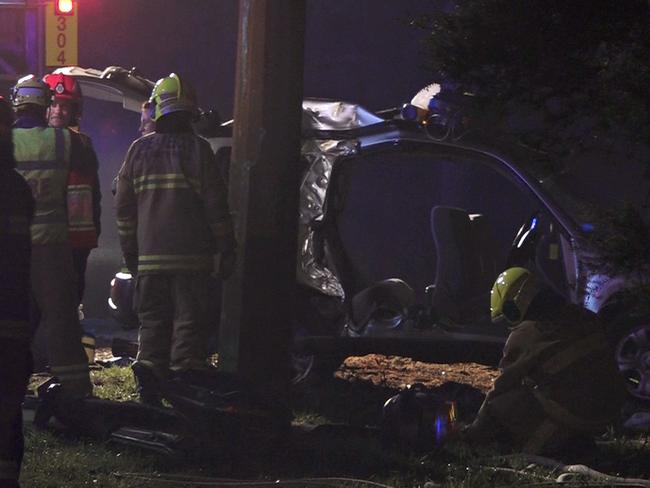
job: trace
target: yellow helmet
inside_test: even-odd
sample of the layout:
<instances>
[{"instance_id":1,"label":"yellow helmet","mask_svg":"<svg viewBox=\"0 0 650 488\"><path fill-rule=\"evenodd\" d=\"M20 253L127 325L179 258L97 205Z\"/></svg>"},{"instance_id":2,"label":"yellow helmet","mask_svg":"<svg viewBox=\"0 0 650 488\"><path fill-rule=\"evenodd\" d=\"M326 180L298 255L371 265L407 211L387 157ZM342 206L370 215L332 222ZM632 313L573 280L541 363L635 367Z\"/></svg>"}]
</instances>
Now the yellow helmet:
<instances>
[{"instance_id":1,"label":"yellow helmet","mask_svg":"<svg viewBox=\"0 0 650 488\"><path fill-rule=\"evenodd\" d=\"M34 75L30 74L19 79L13 88L11 94L12 106L17 107L28 104L32 104L44 107L50 106L52 99L52 92L49 85Z\"/></svg>"},{"instance_id":2,"label":"yellow helmet","mask_svg":"<svg viewBox=\"0 0 650 488\"><path fill-rule=\"evenodd\" d=\"M175 112L183 111L193 113L196 111L196 96L194 90L188 83L181 81L181 77L172 72L169 76L159 79L156 83L152 91L151 97L149 101L152 105L153 120L156 121L163 116Z\"/></svg>"},{"instance_id":3,"label":"yellow helmet","mask_svg":"<svg viewBox=\"0 0 650 488\"><path fill-rule=\"evenodd\" d=\"M533 299L540 289L537 278L528 270L520 267L513 267L502 272L497 278L491 290L491 318L493 322L498 322L503 318L513 325L520 323L523 319Z\"/></svg>"}]
</instances>

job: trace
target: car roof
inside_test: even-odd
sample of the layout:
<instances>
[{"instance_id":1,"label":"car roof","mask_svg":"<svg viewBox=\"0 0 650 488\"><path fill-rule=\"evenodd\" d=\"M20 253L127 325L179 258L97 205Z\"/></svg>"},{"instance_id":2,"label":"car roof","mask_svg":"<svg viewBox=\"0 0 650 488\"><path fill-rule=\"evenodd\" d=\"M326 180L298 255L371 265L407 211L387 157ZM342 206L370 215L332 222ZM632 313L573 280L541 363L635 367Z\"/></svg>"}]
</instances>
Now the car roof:
<instances>
[{"instance_id":1,"label":"car roof","mask_svg":"<svg viewBox=\"0 0 650 488\"><path fill-rule=\"evenodd\" d=\"M104 101L119 103L127 110L139 112L143 102L148 99L154 86L154 82L144 77L134 68L128 69L118 66L111 66L101 70L93 68L84 68L76 66L71 66L56 69L55 73L62 73L73 77L80 83L84 97L92 98ZM382 123L384 119L357 104L339 100L308 98L303 101L303 127L310 130L323 131L339 131L357 129L375 124Z\"/></svg>"}]
</instances>

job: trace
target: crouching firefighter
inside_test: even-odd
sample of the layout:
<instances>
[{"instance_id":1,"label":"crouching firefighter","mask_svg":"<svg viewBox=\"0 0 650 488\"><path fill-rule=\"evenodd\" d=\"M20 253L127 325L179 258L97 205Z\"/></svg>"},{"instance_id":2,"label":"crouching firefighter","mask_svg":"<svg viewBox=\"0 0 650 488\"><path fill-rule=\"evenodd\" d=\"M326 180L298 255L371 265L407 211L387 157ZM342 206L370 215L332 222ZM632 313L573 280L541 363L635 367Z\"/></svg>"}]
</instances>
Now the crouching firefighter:
<instances>
[{"instance_id":1,"label":"crouching firefighter","mask_svg":"<svg viewBox=\"0 0 650 488\"><path fill-rule=\"evenodd\" d=\"M481 442L500 442L516 450L531 454L569 454L593 443L593 436L602 433L608 425L617 419L625 396L625 388L618 372L601 324L593 313L564 301L559 295L541 285L534 275L524 268L510 268L499 275L491 291L491 315L494 323L505 318L513 327L505 345L499 366L501 373L480 409L475 420L464 432L467 440Z\"/></svg>"},{"instance_id":2,"label":"crouching firefighter","mask_svg":"<svg viewBox=\"0 0 650 488\"><path fill-rule=\"evenodd\" d=\"M25 181L15 170L11 128L13 121L13 112L11 106L4 98L0 97L0 277L0 372L0 488L19 487L18 479L23 452L22 404L31 370L30 334L30 270L31 248L30 226L34 208L34 203L30 188Z\"/></svg>"},{"instance_id":3,"label":"crouching firefighter","mask_svg":"<svg viewBox=\"0 0 650 488\"><path fill-rule=\"evenodd\" d=\"M133 366L142 402L160 404L159 382L164 380L170 370L182 372L207 368L208 338L217 319L207 315L209 301L220 298L210 296L208 283L216 254L222 279L229 275L234 263L234 236L226 198L226 190L209 143L194 134L191 123L196 107L194 92L186 82L174 73L156 82L150 99L155 131L134 141L118 174L116 193L117 226L125 264L132 274L136 275L135 306L140 321L138 354Z\"/></svg>"}]
</instances>

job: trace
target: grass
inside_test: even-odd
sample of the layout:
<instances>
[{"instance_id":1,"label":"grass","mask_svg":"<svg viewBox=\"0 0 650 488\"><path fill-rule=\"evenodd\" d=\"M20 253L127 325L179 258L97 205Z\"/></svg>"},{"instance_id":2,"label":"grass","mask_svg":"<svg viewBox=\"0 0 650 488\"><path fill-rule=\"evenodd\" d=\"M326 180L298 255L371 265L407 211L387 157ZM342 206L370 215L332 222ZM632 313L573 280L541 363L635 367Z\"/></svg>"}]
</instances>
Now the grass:
<instances>
[{"instance_id":1,"label":"grass","mask_svg":"<svg viewBox=\"0 0 650 488\"><path fill-rule=\"evenodd\" d=\"M553 483L558 474L549 468L528 468L529 460L516 456L500 456L491 448L473 449L459 443L450 443L432 451L418 454L406 449L384 450L379 441L378 428L383 401L395 392L366 384L336 380L321 387L296 392L291 400L295 416L294 425L303 426L285 445L267 450L258 445L249 446L244 457L232 464L219 452L207 462L190 458L181 462L156 454L107 441L76 437L28 428L26 435L26 455L21 479L24 487L47 488L103 487L107 488L218 486L206 480L220 478L268 481L323 477L355 479L397 487L452 488L542 486ZM650 448L641 437L626 437L611 432L585 462L594 468L612 474L647 478L650 473ZM96 396L121 401L134 399L135 387L129 368L114 367L92 372ZM340 480L330 482L327 486L371 486L367 483Z\"/></svg>"},{"instance_id":2,"label":"grass","mask_svg":"<svg viewBox=\"0 0 650 488\"><path fill-rule=\"evenodd\" d=\"M130 369L126 367L112 367L110 368L101 369L91 371L91 376L94 387L94 395L104 399L123 401L134 400L137 398L135 381Z\"/></svg>"}]
</instances>

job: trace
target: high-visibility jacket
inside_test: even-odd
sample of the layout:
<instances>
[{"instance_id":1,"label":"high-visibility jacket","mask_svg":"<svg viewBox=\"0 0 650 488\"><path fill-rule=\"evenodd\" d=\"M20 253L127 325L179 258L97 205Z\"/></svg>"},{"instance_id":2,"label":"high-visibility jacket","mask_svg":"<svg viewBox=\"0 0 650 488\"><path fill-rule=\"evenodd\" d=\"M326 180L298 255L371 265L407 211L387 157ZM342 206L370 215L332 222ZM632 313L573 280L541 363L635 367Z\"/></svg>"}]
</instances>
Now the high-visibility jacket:
<instances>
[{"instance_id":1,"label":"high-visibility jacket","mask_svg":"<svg viewBox=\"0 0 650 488\"><path fill-rule=\"evenodd\" d=\"M117 225L123 254L128 265L137 259L137 272L143 274L212 271L214 254L234 244L233 231L226 196L226 190L209 143L191 132L162 133L156 132L142 137L133 143L118 174L116 197Z\"/></svg>"},{"instance_id":2,"label":"high-visibility jacket","mask_svg":"<svg viewBox=\"0 0 650 488\"><path fill-rule=\"evenodd\" d=\"M68 226L66 192L68 175L70 170L70 159L71 137L69 130L43 127L13 128L13 135L15 151L16 169L25 179L31 188L36 204L34 217L31 227L32 245L42 245L68 242Z\"/></svg>"},{"instance_id":3,"label":"high-visibility jacket","mask_svg":"<svg viewBox=\"0 0 650 488\"><path fill-rule=\"evenodd\" d=\"M97 158L89 137L84 134L77 132L82 143L83 157L79 168L71 169L68 180L67 195L68 229L70 242L74 249L91 249L97 247L100 230L100 205L101 195L99 186Z\"/></svg>"},{"instance_id":4,"label":"high-visibility jacket","mask_svg":"<svg viewBox=\"0 0 650 488\"><path fill-rule=\"evenodd\" d=\"M30 300L30 265L31 247L30 226L34 209L34 201L29 187L23 178L13 169L1 168L0 173L0 332L0 338L24 340L29 339L31 332L29 320Z\"/></svg>"}]
</instances>

